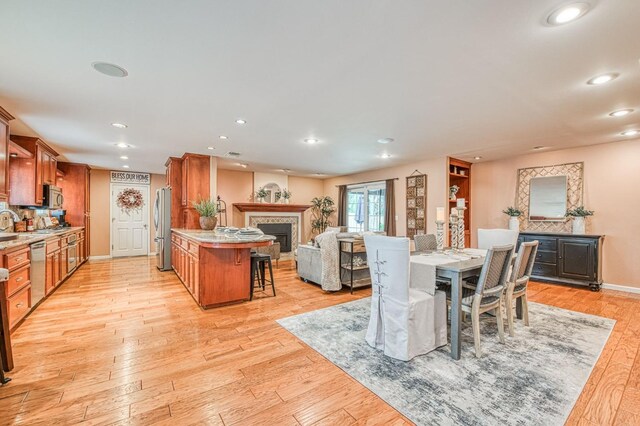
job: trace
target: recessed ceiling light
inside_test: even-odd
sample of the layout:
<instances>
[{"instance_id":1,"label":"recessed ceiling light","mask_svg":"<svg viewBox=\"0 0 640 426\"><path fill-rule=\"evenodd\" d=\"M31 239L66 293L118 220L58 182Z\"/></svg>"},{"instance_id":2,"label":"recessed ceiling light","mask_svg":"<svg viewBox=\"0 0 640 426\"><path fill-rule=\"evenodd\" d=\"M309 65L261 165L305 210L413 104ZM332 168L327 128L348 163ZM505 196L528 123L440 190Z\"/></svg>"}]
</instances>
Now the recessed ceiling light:
<instances>
[{"instance_id":1,"label":"recessed ceiling light","mask_svg":"<svg viewBox=\"0 0 640 426\"><path fill-rule=\"evenodd\" d=\"M241 167L246 168L247 168L248 164L244 163L237 163L235 164Z\"/></svg>"},{"instance_id":2,"label":"recessed ceiling light","mask_svg":"<svg viewBox=\"0 0 640 426\"><path fill-rule=\"evenodd\" d=\"M130 168L129 167L129 165L123 165L122 167L126 169Z\"/></svg>"},{"instance_id":3,"label":"recessed ceiling light","mask_svg":"<svg viewBox=\"0 0 640 426\"><path fill-rule=\"evenodd\" d=\"M587 81L587 84L592 85L599 85L607 83L615 79L620 75L616 73L608 73L606 74L605 74L594 77Z\"/></svg>"},{"instance_id":4,"label":"recessed ceiling light","mask_svg":"<svg viewBox=\"0 0 640 426\"><path fill-rule=\"evenodd\" d=\"M122 142L115 145L119 148L128 148L131 146L127 144L123 142Z\"/></svg>"},{"instance_id":5,"label":"recessed ceiling light","mask_svg":"<svg viewBox=\"0 0 640 426\"><path fill-rule=\"evenodd\" d=\"M621 133L621 135L626 136L635 136L639 134L640 134L640 130L632 129L634 130L628 130Z\"/></svg>"},{"instance_id":6,"label":"recessed ceiling light","mask_svg":"<svg viewBox=\"0 0 640 426\"><path fill-rule=\"evenodd\" d=\"M118 128L123 129L129 127L125 124L121 123L111 123L112 126Z\"/></svg>"},{"instance_id":7,"label":"recessed ceiling light","mask_svg":"<svg viewBox=\"0 0 640 426\"><path fill-rule=\"evenodd\" d=\"M310 144L315 144L319 142L318 140L313 138L308 138L310 139L304 139L305 143Z\"/></svg>"},{"instance_id":8,"label":"recessed ceiling light","mask_svg":"<svg viewBox=\"0 0 640 426\"><path fill-rule=\"evenodd\" d=\"M207 149L210 150L214 150L214 147L212 146L208 146Z\"/></svg>"},{"instance_id":9,"label":"recessed ceiling light","mask_svg":"<svg viewBox=\"0 0 640 426\"><path fill-rule=\"evenodd\" d=\"M583 2L578 2L563 6L557 9L549 15L547 19L547 23L551 25L560 25L568 23L573 21L585 15L589 11L590 7L589 3Z\"/></svg>"},{"instance_id":10,"label":"recessed ceiling light","mask_svg":"<svg viewBox=\"0 0 640 426\"><path fill-rule=\"evenodd\" d=\"M326 174L320 173L314 173L315 176L323 176Z\"/></svg>"},{"instance_id":11,"label":"recessed ceiling light","mask_svg":"<svg viewBox=\"0 0 640 426\"><path fill-rule=\"evenodd\" d=\"M475 155L474 160L479 160L483 158L480 156L476 156Z\"/></svg>"},{"instance_id":12,"label":"recessed ceiling light","mask_svg":"<svg viewBox=\"0 0 640 426\"><path fill-rule=\"evenodd\" d=\"M123 160L127 160L130 158L127 156L120 156L120 159Z\"/></svg>"},{"instance_id":13,"label":"recessed ceiling light","mask_svg":"<svg viewBox=\"0 0 640 426\"><path fill-rule=\"evenodd\" d=\"M229 138L226 136L222 135L218 137L220 138L219 139L223 140L227 140Z\"/></svg>"},{"instance_id":14,"label":"recessed ceiling light","mask_svg":"<svg viewBox=\"0 0 640 426\"><path fill-rule=\"evenodd\" d=\"M381 144L387 144L392 142L395 140L392 138L381 138L383 139L378 139L377 142Z\"/></svg>"},{"instance_id":15,"label":"recessed ceiling light","mask_svg":"<svg viewBox=\"0 0 640 426\"><path fill-rule=\"evenodd\" d=\"M631 109L625 109L621 110L618 110L611 113L609 115L613 117L622 117L627 115L633 112L635 110Z\"/></svg>"},{"instance_id":16,"label":"recessed ceiling light","mask_svg":"<svg viewBox=\"0 0 640 426\"><path fill-rule=\"evenodd\" d=\"M242 119L237 119L236 122L238 124L246 124L246 120Z\"/></svg>"},{"instance_id":17,"label":"recessed ceiling light","mask_svg":"<svg viewBox=\"0 0 640 426\"><path fill-rule=\"evenodd\" d=\"M289 169L281 169L281 171L287 173L291 172L291 170Z\"/></svg>"},{"instance_id":18,"label":"recessed ceiling light","mask_svg":"<svg viewBox=\"0 0 640 426\"><path fill-rule=\"evenodd\" d=\"M532 150L541 150L547 148L544 146L536 146L532 148L534 149Z\"/></svg>"},{"instance_id":19,"label":"recessed ceiling light","mask_svg":"<svg viewBox=\"0 0 640 426\"><path fill-rule=\"evenodd\" d=\"M381 158L386 159L391 158L391 154L385 153L384 153L380 155Z\"/></svg>"},{"instance_id":20,"label":"recessed ceiling light","mask_svg":"<svg viewBox=\"0 0 640 426\"><path fill-rule=\"evenodd\" d=\"M10 157L13 158L19 157L18 156L18 154L16 153L10 153Z\"/></svg>"},{"instance_id":21,"label":"recessed ceiling light","mask_svg":"<svg viewBox=\"0 0 640 426\"><path fill-rule=\"evenodd\" d=\"M104 62L94 62L90 65L97 71L105 75L112 77L126 77L128 74L127 70L117 65Z\"/></svg>"}]
</instances>

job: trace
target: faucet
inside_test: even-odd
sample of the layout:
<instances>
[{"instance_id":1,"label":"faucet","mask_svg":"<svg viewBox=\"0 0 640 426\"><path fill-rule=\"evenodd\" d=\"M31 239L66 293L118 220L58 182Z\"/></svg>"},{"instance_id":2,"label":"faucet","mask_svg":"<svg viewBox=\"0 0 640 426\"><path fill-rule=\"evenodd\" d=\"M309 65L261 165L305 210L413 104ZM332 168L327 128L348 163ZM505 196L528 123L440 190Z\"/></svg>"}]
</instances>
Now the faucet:
<instances>
[{"instance_id":1,"label":"faucet","mask_svg":"<svg viewBox=\"0 0 640 426\"><path fill-rule=\"evenodd\" d=\"M0 211L0 215L2 215L4 213L10 213L14 222L18 222L20 221L20 217L12 210L8 209L1 209ZM0 231L4 231L8 229L11 226L8 226L3 228L1 227L0 226Z\"/></svg>"}]
</instances>

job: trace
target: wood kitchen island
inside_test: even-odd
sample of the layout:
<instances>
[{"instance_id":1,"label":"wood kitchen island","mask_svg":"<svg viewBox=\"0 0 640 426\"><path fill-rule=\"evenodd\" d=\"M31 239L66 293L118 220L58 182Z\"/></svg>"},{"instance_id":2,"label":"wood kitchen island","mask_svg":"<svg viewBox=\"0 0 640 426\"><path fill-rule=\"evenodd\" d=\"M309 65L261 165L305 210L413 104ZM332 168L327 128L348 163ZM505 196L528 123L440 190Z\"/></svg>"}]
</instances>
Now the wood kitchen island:
<instances>
[{"instance_id":1,"label":"wood kitchen island","mask_svg":"<svg viewBox=\"0 0 640 426\"><path fill-rule=\"evenodd\" d=\"M172 237L171 252L172 266L177 275L199 305L205 309L249 300L250 294L250 256L251 248L272 245L276 237L268 235L263 235L257 238L249 240L243 240L216 235L213 231L207 231L187 229L172 229Z\"/></svg>"}]
</instances>

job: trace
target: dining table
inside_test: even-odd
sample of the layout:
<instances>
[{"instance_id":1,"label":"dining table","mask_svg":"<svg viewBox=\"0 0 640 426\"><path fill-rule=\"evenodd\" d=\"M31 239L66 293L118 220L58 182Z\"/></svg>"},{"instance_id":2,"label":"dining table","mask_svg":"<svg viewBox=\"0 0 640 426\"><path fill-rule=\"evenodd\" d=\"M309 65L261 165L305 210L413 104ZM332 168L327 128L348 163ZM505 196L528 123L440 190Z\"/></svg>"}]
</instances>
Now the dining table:
<instances>
[{"instance_id":1,"label":"dining table","mask_svg":"<svg viewBox=\"0 0 640 426\"><path fill-rule=\"evenodd\" d=\"M462 301L462 297L463 293L462 288L464 280L474 276L479 276L485 260L486 254L486 250L476 249L465 249L470 259L458 260L455 258L465 256L465 251L461 252L453 252L449 251L439 252L431 251L411 252L411 263L413 267L422 260L419 256L440 255L451 255L451 262L436 264L435 268L437 280L448 281L451 289L450 337L451 357L455 360L459 360L461 356ZM517 298L516 307L517 318L522 320L522 309L521 298Z\"/></svg>"}]
</instances>

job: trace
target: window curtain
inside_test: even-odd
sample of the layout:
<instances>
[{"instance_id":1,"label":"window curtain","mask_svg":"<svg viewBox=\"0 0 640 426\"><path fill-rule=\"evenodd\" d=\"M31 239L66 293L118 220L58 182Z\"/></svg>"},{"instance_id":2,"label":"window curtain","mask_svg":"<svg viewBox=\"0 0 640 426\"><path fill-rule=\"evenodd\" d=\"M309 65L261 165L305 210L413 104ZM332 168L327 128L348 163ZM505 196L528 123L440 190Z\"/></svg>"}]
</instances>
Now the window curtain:
<instances>
[{"instance_id":1,"label":"window curtain","mask_svg":"<svg viewBox=\"0 0 640 426\"><path fill-rule=\"evenodd\" d=\"M394 185L395 179L387 179L386 182L385 205L385 231L387 236L396 236L395 209L395 198Z\"/></svg>"},{"instance_id":2,"label":"window curtain","mask_svg":"<svg viewBox=\"0 0 640 426\"><path fill-rule=\"evenodd\" d=\"M337 226L347 226L347 185L338 185L338 221Z\"/></svg>"}]
</instances>

